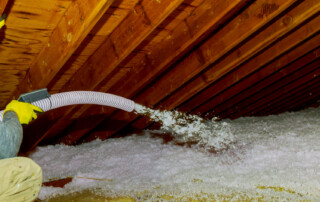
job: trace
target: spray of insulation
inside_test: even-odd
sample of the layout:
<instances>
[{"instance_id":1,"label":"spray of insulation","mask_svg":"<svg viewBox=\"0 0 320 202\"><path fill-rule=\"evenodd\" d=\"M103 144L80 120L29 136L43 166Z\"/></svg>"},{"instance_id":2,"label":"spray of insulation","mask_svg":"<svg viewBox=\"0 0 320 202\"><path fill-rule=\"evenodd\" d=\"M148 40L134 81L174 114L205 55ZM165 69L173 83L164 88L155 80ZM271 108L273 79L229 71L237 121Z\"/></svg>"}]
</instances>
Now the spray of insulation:
<instances>
[{"instance_id":1,"label":"spray of insulation","mask_svg":"<svg viewBox=\"0 0 320 202\"><path fill-rule=\"evenodd\" d=\"M171 133L174 137L176 142L189 142L196 143L200 146L212 150L216 151L220 151L231 147L234 140L233 134L231 132L229 124L223 121L216 122L215 119L209 120L205 120L198 116L184 113L176 111L163 111L151 109L136 103L135 110L137 114L150 116L148 117L153 120L162 124L161 130L162 129Z\"/></svg>"}]
</instances>

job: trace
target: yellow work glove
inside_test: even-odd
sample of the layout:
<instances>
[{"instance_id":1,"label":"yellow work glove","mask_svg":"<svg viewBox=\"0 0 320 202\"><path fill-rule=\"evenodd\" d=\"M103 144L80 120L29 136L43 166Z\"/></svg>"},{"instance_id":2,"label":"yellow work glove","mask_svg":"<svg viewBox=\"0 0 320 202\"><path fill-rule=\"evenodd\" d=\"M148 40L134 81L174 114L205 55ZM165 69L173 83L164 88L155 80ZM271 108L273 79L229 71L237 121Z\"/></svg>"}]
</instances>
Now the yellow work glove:
<instances>
[{"instance_id":1,"label":"yellow work glove","mask_svg":"<svg viewBox=\"0 0 320 202\"><path fill-rule=\"evenodd\" d=\"M0 20L0 30L5 24L5 20L6 19L2 18Z\"/></svg>"},{"instance_id":2,"label":"yellow work glove","mask_svg":"<svg viewBox=\"0 0 320 202\"><path fill-rule=\"evenodd\" d=\"M37 114L34 112L42 112L44 111L40 108L29 103L21 102L20 102L16 100L12 100L6 107L4 111L4 115L7 111L14 111L17 115L21 124L27 124L31 122L32 120L37 118Z\"/></svg>"}]
</instances>

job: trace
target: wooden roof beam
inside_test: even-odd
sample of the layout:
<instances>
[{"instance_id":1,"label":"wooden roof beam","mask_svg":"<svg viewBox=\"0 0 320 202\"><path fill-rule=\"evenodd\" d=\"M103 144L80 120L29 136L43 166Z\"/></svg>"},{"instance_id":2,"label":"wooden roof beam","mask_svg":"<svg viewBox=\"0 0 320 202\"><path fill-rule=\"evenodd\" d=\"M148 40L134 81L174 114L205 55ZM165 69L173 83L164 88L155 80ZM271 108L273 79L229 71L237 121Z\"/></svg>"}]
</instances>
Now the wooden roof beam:
<instances>
[{"instance_id":1,"label":"wooden roof beam","mask_svg":"<svg viewBox=\"0 0 320 202\"><path fill-rule=\"evenodd\" d=\"M70 90L77 90L82 89L93 90L133 51L161 22L183 2L183 0L170 0L152 1L142 0L121 24L110 36L106 41L86 62L83 66L70 80L61 91Z\"/></svg>"},{"instance_id":2,"label":"wooden roof beam","mask_svg":"<svg viewBox=\"0 0 320 202\"><path fill-rule=\"evenodd\" d=\"M257 110L262 109L259 107L266 105L270 102L278 97L291 91L312 79L314 79L314 75L320 74L319 73L320 69L316 69L319 67L320 62L319 60L314 63L308 65L308 70L311 69L311 73L306 74L299 78L301 72L297 72L289 77L287 77L282 81L285 85L281 88L273 89L275 88L269 88L267 92L263 92L258 95L254 97L250 101L249 105L241 106L237 110L231 109L221 115L222 118L228 117L232 119L239 118L237 117L244 116L249 116L254 114L256 109Z\"/></svg>"},{"instance_id":3,"label":"wooden roof beam","mask_svg":"<svg viewBox=\"0 0 320 202\"><path fill-rule=\"evenodd\" d=\"M281 87L286 88L288 84L289 85L292 85L293 81L294 82L299 81L303 78L309 78L309 80L305 80L305 83L285 93L279 95L275 97L274 95L278 94L278 89L271 93L265 95L265 97L269 96L273 96L275 98L271 100L265 105L261 106L260 106L255 109L247 114L251 116L254 115L262 113L266 113L267 111L272 113L272 110L274 113L274 109L266 109L271 107L268 106L282 105L280 104L288 103L288 104L285 108L289 107L289 103L292 101L294 97L298 97L300 92L300 94L310 89L310 90L319 83L315 82L320 78L314 79L319 76L313 72L315 72L318 67L319 69L320 64L320 60L319 60L307 65L306 66L306 67L301 70L296 72L292 75L290 80L289 81L288 77L283 79L284 80L279 82L284 85L278 87L281 88ZM308 77L305 75L311 75L309 74L314 73L312 79L312 77ZM301 77L296 79L295 77ZM292 84L290 81L291 80Z\"/></svg>"},{"instance_id":4,"label":"wooden roof beam","mask_svg":"<svg viewBox=\"0 0 320 202\"><path fill-rule=\"evenodd\" d=\"M237 118L243 115L247 114L250 109L253 110L251 109L258 104L253 101L259 99L262 95L258 93L259 94L255 94L253 98L250 99L250 101L244 103L241 99L239 104L235 104L234 102L234 106L223 112L218 114L219 117L224 118L228 117L229 118ZM313 39L315 40L310 40L314 43L316 43L316 41L319 41L320 35L318 35ZM270 88L269 91L267 87L268 92L270 93L274 91L274 89ZM292 39L291 42L288 38L287 43L294 44ZM317 59L318 57L316 54L314 59ZM250 103L251 103L254 105L246 106ZM305 28L304 31L305 31L309 28ZM285 47L283 44L281 47ZM248 109L244 109L247 107L248 107ZM234 108L237 106L237 109ZM248 100L247 97L246 100ZM293 35L292 38L294 37ZM267 91L262 91L265 92ZM235 112L237 111L238 113ZM302 31L301 29L300 31ZM278 47L280 47L279 45ZM299 65L298 63L297 65Z\"/></svg>"},{"instance_id":5,"label":"wooden roof beam","mask_svg":"<svg viewBox=\"0 0 320 202\"><path fill-rule=\"evenodd\" d=\"M112 0L76 0L72 2L50 37L48 41L33 62L29 69L28 73L15 92L13 97L17 98L22 93L41 88L45 88L51 81L78 47L94 26L103 15L112 3Z\"/></svg>"},{"instance_id":6,"label":"wooden roof beam","mask_svg":"<svg viewBox=\"0 0 320 202\"><path fill-rule=\"evenodd\" d=\"M164 102L160 104L166 108L171 108L182 103L193 95L199 92L230 72L241 65L244 72L248 75L261 67L262 65L271 60L270 56L275 57L280 52L274 48L272 53L270 48L267 53L258 54L260 52L280 38L304 23L320 10L320 2L312 1L306 1L302 2L282 17L270 25L257 35L252 37L249 41L238 48L228 55L222 60L215 64L210 68L183 88L171 96ZM232 78L232 85L241 79L241 77L237 78ZM243 65L243 63L256 56L256 54L258 59L254 59ZM290 40L295 40L292 36ZM306 34L305 30L302 31ZM309 35L305 35L306 38Z\"/></svg>"},{"instance_id":7,"label":"wooden roof beam","mask_svg":"<svg viewBox=\"0 0 320 202\"><path fill-rule=\"evenodd\" d=\"M4 11L9 0L1 0L0 3L0 18L4 12Z\"/></svg>"},{"instance_id":8,"label":"wooden roof beam","mask_svg":"<svg viewBox=\"0 0 320 202\"><path fill-rule=\"evenodd\" d=\"M252 45L256 45L266 47L266 45L261 44L261 42L269 44L292 30L301 25L305 25L297 31L268 49L246 63L239 69L237 74L232 74L214 84L214 91L206 95L209 92L200 93L200 95L211 96L216 95L242 79L251 73L257 70L272 60L281 53L278 52L280 51L284 53L304 40L318 32L318 28L316 26L319 20L318 18L314 19L309 22L310 18L313 18L320 9L320 3L315 1L305 1L271 25L258 35L238 49L229 55L223 60L216 64L190 83L161 103L162 106L169 106L169 109L180 104L179 99L186 95L191 95L205 88L216 80L225 68L238 67L233 65L243 59L242 57L248 56L246 50L253 51ZM200 104L209 99L209 97L199 99L195 96L196 102ZM283 22L285 22L288 16L294 18L290 23L284 26ZM140 128L145 126L142 120L134 126ZM192 108L188 108L186 103L183 111L193 110ZM313 47L315 48L319 44L313 39ZM266 41L269 36L271 41ZM238 56L240 52L242 56ZM312 30L310 33L308 29ZM268 35L269 32L273 34ZM195 100L190 100L194 102Z\"/></svg>"},{"instance_id":9,"label":"wooden roof beam","mask_svg":"<svg viewBox=\"0 0 320 202\"><path fill-rule=\"evenodd\" d=\"M106 40L84 64L70 80L61 91L84 90L93 90L114 70L161 22L183 2L183 0L163 0L159 1L141 0L124 20L109 36ZM28 150L35 147L43 138L51 134L55 134L62 131L68 126L73 115L79 108L75 107L71 107L67 111L59 109L51 113L45 114L46 118L54 122L57 117L64 115L62 118L50 126L45 126L42 131L47 131L43 134L41 133L33 134L34 138L29 138L30 140L24 144L24 150Z\"/></svg>"},{"instance_id":10,"label":"wooden roof beam","mask_svg":"<svg viewBox=\"0 0 320 202\"><path fill-rule=\"evenodd\" d=\"M292 24L283 24L282 21L288 17L285 15L272 24L263 31L256 35L249 38L248 42L244 44L218 62L212 65L213 66L199 76L171 95L165 100L161 100L161 107L170 110L175 108L196 93L200 91L219 79L223 76L237 67L263 49L274 42L277 39L284 35L307 19L307 17L297 17L298 20ZM200 46L198 51L206 54L210 53L211 57L203 57L209 59L219 56L219 47L207 45L208 46ZM257 29L259 29L258 25L264 26L264 21L260 21L248 23L247 30L253 29L249 26L255 25ZM260 65L256 64L254 65L247 65L248 67L244 72L248 74L254 71L254 69L260 67ZM146 127L145 121L143 119L134 123L133 127L140 128ZM201 64L197 67L190 67L186 69L194 68L203 69L215 61L211 61L208 65L208 63ZM234 82L241 80L240 78L233 78L229 81ZM278 14L285 10L280 8L276 12ZM252 10L258 11L261 9L256 8L252 5ZM216 43L213 38L207 42L209 43ZM220 85L216 90L222 91L223 89ZM254 20L254 18L248 17L248 22ZM188 62L182 63L182 65L188 66ZM233 28L234 32L239 32L239 30ZM230 39L229 43L233 41L235 39ZM240 37L235 37L236 41ZM204 102L205 100L201 99L200 101ZM251 13L255 16L259 15ZM213 96L213 93L208 95ZM292 5L295 2L291 2ZM224 55L220 55L221 58ZM192 109L188 109L187 111Z\"/></svg>"},{"instance_id":11,"label":"wooden roof beam","mask_svg":"<svg viewBox=\"0 0 320 202\"><path fill-rule=\"evenodd\" d=\"M233 72L214 84L194 98L179 108L185 110L189 108L194 113L207 114L206 117L209 118L216 116L225 110L231 107L242 100L258 92L269 85L275 82L280 78L287 75L292 72L317 59L320 53L320 49L313 51L314 49L318 47L317 41L320 40L320 36L319 36L303 43L299 46L293 49L284 55L273 61L266 66L260 69L255 73L242 80L235 85L229 88L228 87L232 84L232 78L242 78L243 72L239 69ZM209 99L205 104L198 106L195 104L202 98L208 93L215 96ZM216 88L217 85L223 88L228 88L224 91L220 93ZM265 78L262 83L256 83ZM304 53L312 51L306 55ZM296 58L299 58L296 62ZM274 74L270 77L269 77L271 74ZM275 73L277 71L282 71Z\"/></svg>"},{"instance_id":12,"label":"wooden roof beam","mask_svg":"<svg viewBox=\"0 0 320 202\"><path fill-rule=\"evenodd\" d=\"M276 98L276 99L271 102L273 103L268 103L267 106L262 109L260 109L253 113L255 117L256 116L275 114L278 114L287 111L291 110L300 106L312 99L316 96L319 96L320 92L319 88L320 86L319 77L317 79L313 79L310 81L302 85L295 89L289 94L283 94L287 97L285 97L281 95L281 99ZM276 104L274 101L276 101L277 100Z\"/></svg>"},{"instance_id":13,"label":"wooden roof beam","mask_svg":"<svg viewBox=\"0 0 320 202\"><path fill-rule=\"evenodd\" d=\"M319 58L320 48L315 50L313 49L319 45L317 43L320 39L320 38L316 37L311 40L307 41L297 48L293 49L292 51L269 64L265 67L233 86L214 97L208 102L198 108L194 109L193 112L195 114L206 114L206 118L210 119L220 114L229 107L234 107L234 110L238 109L237 103L242 101L245 99L252 100L248 97L258 92L263 89L264 93L267 89L268 85L270 85L271 92L274 91L274 87L272 87L273 84L276 85L275 83L280 82L277 86L284 85L284 81L279 81L297 70L298 71L302 69L309 63L311 63ZM225 77L220 81L226 80L222 83L218 82L217 85L220 86L225 86L225 82L233 80L229 77L240 77L235 75L233 76L231 75L241 73L241 71L237 71ZM264 112L262 113L256 111L250 115L264 115ZM306 51L311 51L311 52L302 57L301 56ZM296 61L293 63L294 59L298 58L301 57L301 58ZM290 64L286 67L285 64ZM229 116L227 115L220 118ZM302 73L296 73L299 75Z\"/></svg>"},{"instance_id":14,"label":"wooden roof beam","mask_svg":"<svg viewBox=\"0 0 320 202\"><path fill-rule=\"evenodd\" d=\"M318 87L316 92L312 92L312 95L309 94L309 96L305 96L305 99L298 100L297 103L293 104L291 109L289 110L293 111L297 111L302 110L308 108L315 108L319 107L320 94L319 87Z\"/></svg>"},{"instance_id":15,"label":"wooden roof beam","mask_svg":"<svg viewBox=\"0 0 320 202\"><path fill-rule=\"evenodd\" d=\"M233 15L252 1L245 1L241 0L215 1L205 0L202 4L195 8L191 14L171 32L171 34L160 42L158 46L157 46L149 52L146 59L150 62L136 68L127 75L126 79L122 78L120 85L115 85L108 90L108 92L127 97L131 97L141 90L156 78L160 74L165 70L184 53L186 53L201 38L216 29ZM86 120L92 123L85 129L80 131L76 126L71 129L72 132L67 136L62 139L62 142L74 142L95 126L106 118L115 110L113 109L108 109L104 112L105 116L98 119ZM102 110L96 107L92 107L89 111L91 114L98 113ZM106 137L98 137L103 139ZM212 11L214 7L214 12ZM79 125L79 123L74 125Z\"/></svg>"},{"instance_id":16,"label":"wooden roof beam","mask_svg":"<svg viewBox=\"0 0 320 202\"><path fill-rule=\"evenodd\" d=\"M318 96L319 92L319 77L315 75L315 78L310 80L294 89L290 90L292 91L287 92L268 103L267 106L260 109L258 107L253 113L258 116L261 114L267 114L265 115L284 113L282 112L288 111L297 106L301 105L306 102L307 102L315 96Z\"/></svg>"},{"instance_id":17,"label":"wooden roof beam","mask_svg":"<svg viewBox=\"0 0 320 202\"><path fill-rule=\"evenodd\" d=\"M236 80L233 78L242 78L249 74L251 71L247 73L245 72L241 73L241 70L236 70L235 72L229 75L213 84L207 89L200 93L196 96L192 98L186 103L179 107L179 110L186 111L192 110L196 113L204 113L208 111L221 103L225 101L226 92L224 93L224 97L222 101L221 99L222 95L219 95L219 98L212 96L217 95L222 92L221 91L226 89L230 86L235 84ZM316 48L318 44L314 38L312 41L308 42L308 47L307 44L302 44L302 46L297 48L299 50L294 50L288 55L292 60L302 55L306 52L310 51L314 48ZM268 68L273 68L272 65L278 67L276 68L281 68L282 64L283 66L286 61L286 57L282 57L282 59L272 63L272 64L268 65ZM294 20L296 19L297 13L291 12L286 16L292 15ZM319 10L319 5L309 7L310 12L315 8ZM305 5L301 11L304 11L308 16L308 11ZM228 98L234 96L236 92L232 95L228 95ZM253 68L254 71L261 67ZM210 99L212 100L204 104L203 103L209 100ZM304 4L308 5L309 2L305 2ZM240 84L237 88L242 86ZM215 87L219 85L219 88ZM221 106L219 106L219 111ZM305 15L300 12L301 14ZM281 62L281 64L278 63ZM197 108L199 109L194 109Z\"/></svg>"},{"instance_id":18,"label":"wooden roof beam","mask_svg":"<svg viewBox=\"0 0 320 202\"><path fill-rule=\"evenodd\" d=\"M264 0L258 0L248 7L245 12L242 13L230 22L218 32L205 42L196 50L192 52L182 61L170 70L166 75L162 77L154 84L135 99L136 102L149 106L153 106L160 102L165 97L176 90L210 65L226 54L244 40L250 37L254 33L296 2L297 1L278 1L276 6L272 6L277 9L275 9L266 16L261 13L262 7L266 6ZM113 119L122 120L122 123L128 123L134 119L127 119L123 112L120 112L109 118L111 119L105 121L102 125ZM172 97L172 101L175 103L181 101L180 97L185 98L185 94L179 94L179 96ZM174 105L165 105L164 108L170 110L174 108ZM107 131L106 135L110 135L117 131ZM193 92L191 88L191 92L183 91L186 95L188 95ZM263 43L260 42L259 50L263 48ZM122 128L125 125L119 125L117 130ZM88 141L94 137L87 137ZM261 18L252 16L259 16L264 15ZM216 79L222 75L218 74ZM266 38L262 40L266 43ZM144 124L144 120L140 123Z\"/></svg>"}]
</instances>

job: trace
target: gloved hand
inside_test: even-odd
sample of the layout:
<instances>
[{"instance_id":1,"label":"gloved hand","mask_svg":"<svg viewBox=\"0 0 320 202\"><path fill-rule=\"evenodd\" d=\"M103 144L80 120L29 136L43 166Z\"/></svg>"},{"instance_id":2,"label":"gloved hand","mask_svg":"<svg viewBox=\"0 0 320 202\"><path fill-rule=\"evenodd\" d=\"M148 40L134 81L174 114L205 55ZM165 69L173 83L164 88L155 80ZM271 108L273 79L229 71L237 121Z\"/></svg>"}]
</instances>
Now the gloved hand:
<instances>
[{"instance_id":1,"label":"gloved hand","mask_svg":"<svg viewBox=\"0 0 320 202\"><path fill-rule=\"evenodd\" d=\"M1 22L0 20L0 29L5 25L5 21L4 18Z\"/></svg>"},{"instance_id":2,"label":"gloved hand","mask_svg":"<svg viewBox=\"0 0 320 202\"><path fill-rule=\"evenodd\" d=\"M1 15L0 22L0 30L5 24L5 17L6 17L4 14L2 17Z\"/></svg>"},{"instance_id":3,"label":"gloved hand","mask_svg":"<svg viewBox=\"0 0 320 202\"><path fill-rule=\"evenodd\" d=\"M4 111L4 115L7 111L14 111L17 115L21 124L27 124L31 122L32 120L37 118L37 114L34 112L42 112L44 111L40 108L29 103L21 102L20 102L16 100L12 100L6 107Z\"/></svg>"}]
</instances>

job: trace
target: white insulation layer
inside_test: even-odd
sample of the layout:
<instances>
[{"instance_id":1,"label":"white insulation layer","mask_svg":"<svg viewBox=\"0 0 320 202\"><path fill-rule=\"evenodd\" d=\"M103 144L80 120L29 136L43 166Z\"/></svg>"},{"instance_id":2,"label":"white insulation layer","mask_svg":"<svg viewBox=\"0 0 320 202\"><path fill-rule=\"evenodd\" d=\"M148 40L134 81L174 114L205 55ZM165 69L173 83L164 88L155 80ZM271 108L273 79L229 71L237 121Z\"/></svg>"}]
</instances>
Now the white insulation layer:
<instances>
[{"instance_id":1,"label":"white insulation layer","mask_svg":"<svg viewBox=\"0 0 320 202\"><path fill-rule=\"evenodd\" d=\"M213 126L214 136L229 133L229 128L235 139L224 152L212 153L197 146L179 146L170 142L165 143L161 137L166 134L159 133L157 138L157 131L147 132L143 135L129 136L121 138L109 138L104 141L97 140L77 146L60 145L39 147L29 157L42 167L44 181L74 176L74 179L63 188L56 188L43 185L39 198L45 200L51 196L91 189L98 194L127 196L131 196L138 201L193 201L182 196L201 196L196 201L309 201L320 202L320 106L316 109L310 109L298 112L262 117L245 117L234 120L225 120L229 125L226 131L218 131ZM216 200L211 199L210 195L216 196ZM176 197L170 199L171 195Z\"/></svg>"},{"instance_id":2,"label":"white insulation layer","mask_svg":"<svg viewBox=\"0 0 320 202\"><path fill-rule=\"evenodd\" d=\"M108 106L124 110L130 112L134 110L135 104L133 101L122 97L111 94L99 92L89 91L72 91L70 92L66 92L62 93L54 94L49 98L47 98L31 103L32 104L41 108L45 112L57 108L64 106L79 104L92 104L99 105ZM2 116L4 109L0 113L1 113L0 119L2 122Z\"/></svg>"}]
</instances>

